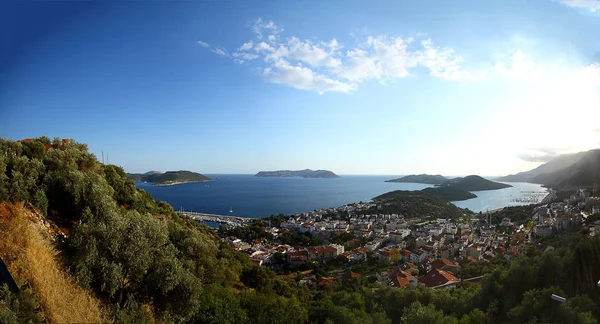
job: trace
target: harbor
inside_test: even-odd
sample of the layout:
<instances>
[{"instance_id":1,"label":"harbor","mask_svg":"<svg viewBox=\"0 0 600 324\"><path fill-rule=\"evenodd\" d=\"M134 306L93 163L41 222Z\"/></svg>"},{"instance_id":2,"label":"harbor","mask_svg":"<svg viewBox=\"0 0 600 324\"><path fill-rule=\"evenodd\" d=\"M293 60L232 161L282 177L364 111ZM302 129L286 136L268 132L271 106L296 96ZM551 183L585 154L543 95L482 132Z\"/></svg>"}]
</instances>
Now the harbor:
<instances>
[{"instance_id":1,"label":"harbor","mask_svg":"<svg viewBox=\"0 0 600 324\"><path fill-rule=\"evenodd\" d=\"M223 225L229 228L244 226L250 223L254 218L250 218L246 217L229 215L223 215L203 213L190 211L179 211L184 215L192 218L196 221L210 226L214 224ZM214 225L210 227L215 227Z\"/></svg>"},{"instance_id":2,"label":"harbor","mask_svg":"<svg viewBox=\"0 0 600 324\"><path fill-rule=\"evenodd\" d=\"M545 197L549 195L549 191L521 191L519 197L514 197L516 198L511 199L511 203L522 203L535 204L539 203L544 200Z\"/></svg>"}]
</instances>

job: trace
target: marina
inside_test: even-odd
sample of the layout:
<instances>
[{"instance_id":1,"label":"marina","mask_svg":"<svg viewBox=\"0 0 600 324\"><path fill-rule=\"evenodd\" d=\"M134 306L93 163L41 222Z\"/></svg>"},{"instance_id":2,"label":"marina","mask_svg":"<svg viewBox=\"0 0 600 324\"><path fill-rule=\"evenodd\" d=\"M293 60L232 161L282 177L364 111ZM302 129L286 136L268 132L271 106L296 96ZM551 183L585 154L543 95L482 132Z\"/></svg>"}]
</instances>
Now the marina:
<instances>
[{"instance_id":1,"label":"marina","mask_svg":"<svg viewBox=\"0 0 600 324\"><path fill-rule=\"evenodd\" d=\"M510 200L513 203L519 203L536 204L540 202L549 194L548 191L521 191L519 196Z\"/></svg>"},{"instance_id":2,"label":"marina","mask_svg":"<svg viewBox=\"0 0 600 324\"><path fill-rule=\"evenodd\" d=\"M224 225L229 228L247 225L254 219L240 216L224 215L210 214L197 212L187 211L179 211L184 215L193 218L195 221L206 224L215 224Z\"/></svg>"}]
</instances>

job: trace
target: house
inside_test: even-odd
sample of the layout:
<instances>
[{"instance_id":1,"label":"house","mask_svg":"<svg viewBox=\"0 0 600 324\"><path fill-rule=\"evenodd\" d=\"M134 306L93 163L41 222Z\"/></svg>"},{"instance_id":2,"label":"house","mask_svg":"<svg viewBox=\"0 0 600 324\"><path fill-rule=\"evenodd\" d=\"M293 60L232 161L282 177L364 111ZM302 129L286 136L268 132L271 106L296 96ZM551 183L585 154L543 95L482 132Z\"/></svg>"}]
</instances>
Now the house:
<instances>
[{"instance_id":1,"label":"house","mask_svg":"<svg viewBox=\"0 0 600 324\"><path fill-rule=\"evenodd\" d=\"M400 253L400 262L409 262L410 260L411 252L408 250L401 250Z\"/></svg>"},{"instance_id":2,"label":"house","mask_svg":"<svg viewBox=\"0 0 600 324\"><path fill-rule=\"evenodd\" d=\"M330 285L334 282L334 278L330 277L325 277L327 278L323 278L318 282L318 286L322 287L326 287Z\"/></svg>"},{"instance_id":3,"label":"house","mask_svg":"<svg viewBox=\"0 0 600 324\"><path fill-rule=\"evenodd\" d=\"M399 267L403 270L414 275L418 274L418 268L415 264L408 262L403 264Z\"/></svg>"},{"instance_id":4,"label":"house","mask_svg":"<svg viewBox=\"0 0 600 324\"><path fill-rule=\"evenodd\" d=\"M393 277L395 278L391 278L391 287L400 288L411 286L411 282L406 278L400 277Z\"/></svg>"},{"instance_id":5,"label":"house","mask_svg":"<svg viewBox=\"0 0 600 324\"><path fill-rule=\"evenodd\" d=\"M426 259L429 257L429 253L426 251L422 249L415 249L411 251L410 260L413 263L421 263Z\"/></svg>"},{"instance_id":6,"label":"house","mask_svg":"<svg viewBox=\"0 0 600 324\"><path fill-rule=\"evenodd\" d=\"M546 237L552 234L552 227L549 225L536 225L533 229L533 233L540 237Z\"/></svg>"},{"instance_id":7,"label":"house","mask_svg":"<svg viewBox=\"0 0 600 324\"><path fill-rule=\"evenodd\" d=\"M401 242L407 237L410 235L410 230L406 229L402 229L404 230L400 230L389 232L389 237L391 241L396 242Z\"/></svg>"},{"instance_id":8,"label":"house","mask_svg":"<svg viewBox=\"0 0 600 324\"><path fill-rule=\"evenodd\" d=\"M287 255L287 259L288 263L292 265L296 265L304 263L309 260L309 256L308 251L304 250L305 251L298 251L288 252Z\"/></svg>"},{"instance_id":9,"label":"house","mask_svg":"<svg viewBox=\"0 0 600 324\"><path fill-rule=\"evenodd\" d=\"M412 288L416 287L418 283L418 279L410 273L406 271L399 269L396 271L392 272L389 276L389 277L391 281L391 286L393 287L397 287L399 288L408 286L409 283Z\"/></svg>"},{"instance_id":10,"label":"house","mask_svg":"<svg viewBox=\"0 0 600 324\"><path fill-rule=\"evenodd\" d=\"M450 284L457 283L460 281L455 275L450 272L434 268L430 271L424 277L420 279L420 282L424 284L428 287L432 287L432 288Z\"/></svg>"},{"instance_id":11,"label":"house","mask_svg":"<svg viewBox=\"0 0 600 324\"><path fill-rule=\"evenodd\" d=\"M445 259L437 259L427 265L429 270L434 269L436 269L448 271L454 274L457 274L460 270L460 266L457 264L449 260Z\"/></svg>"},{"instance_id":12,"label":"house","mask_svg":"<svg viewBox=\"0 0 600 324\"><path fill-rule=\"evenodd\" d=\"M343 278L346 281L350 281L359 279L361 276L360 274L353 272L349 272L344 275Z\"/></svg>"}]
</instances>

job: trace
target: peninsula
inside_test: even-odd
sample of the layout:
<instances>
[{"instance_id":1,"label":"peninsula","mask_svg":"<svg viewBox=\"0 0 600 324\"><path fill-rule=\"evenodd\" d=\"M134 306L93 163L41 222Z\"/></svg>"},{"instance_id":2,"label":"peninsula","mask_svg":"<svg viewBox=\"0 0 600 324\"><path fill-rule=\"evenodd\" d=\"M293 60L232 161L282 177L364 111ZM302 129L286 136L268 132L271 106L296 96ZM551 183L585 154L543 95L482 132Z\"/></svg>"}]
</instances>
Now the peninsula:
<instances>
[{"instance_id":1,"label":"peninsula","mask_svg":"<svg viewBox=\"0 0 600 324\"><path fill-rule=\"evenodd\" d=\"M203 182L212 181L212 179L203 175L199 173L188 171L179 170L181 171L168 171L164 173L156 171L150 171L146 173L142 174L128 173L126 177L134 181L142 181L151 183L155 186L167 186L187 183L196 182Z\"/></svg>"},{"instance_id":2,"label":"peninsula","mask_svg":"<svg viewBox=\"0 0 600 324\"><path fill-rule=\"evenodd\" d=\"M331 171L325 170L314 170L307 169L294 171L289 170L269 171L261 171L254 176L259 177L290 177L313 178L338 178L340 177Z\"/></svg>"}]
</instances>

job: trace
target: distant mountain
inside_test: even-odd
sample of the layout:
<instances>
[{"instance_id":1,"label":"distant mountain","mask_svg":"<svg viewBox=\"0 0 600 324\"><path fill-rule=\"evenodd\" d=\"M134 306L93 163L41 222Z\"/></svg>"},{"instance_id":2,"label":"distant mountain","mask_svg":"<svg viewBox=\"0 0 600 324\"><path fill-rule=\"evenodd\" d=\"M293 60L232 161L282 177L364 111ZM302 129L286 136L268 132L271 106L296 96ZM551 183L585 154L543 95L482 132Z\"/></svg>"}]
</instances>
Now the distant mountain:
<instances>
[{"instance_id":1,"label":"distant mountain","mask_svg":"<svg viewBox=\"0 0 600 324\"><path fill-rule=\"evenodd\" d=\"M339 178L339 176L332 172L327 170L316 170L304 169L306 170L289 171L291 170L267 171L260 171L254 176L259 177L291 177L314 178Z\"/></svg>"},{"instance_id":2,"label":"distant mountain","mask_svg":"<svg viewBox=\"0 0 600 324\"><path fill-rule=\"evenodd\" d=\"M457 219L462 217L466 214L470 214L471 212L460 208L449 202L433 196L421 191L409 191L395 190L397 191L387 192L372 199L381 205L381 210L376 212L386 214L393 214L391 213L401 214L407 217L418 217L431 216L435 218L448 218Z\"/></svg>"},{"instance_id":3,"label":"distant mountain","mask_svg":"<svg viewBox=\"0 0 600 324\"><path fill-rule=\"evenodd\" d=\"M450 179L441 186L450 186L454 188L461 189L467 191L473 191L496 190L511 187L513 186L509 185L488 180L482 177L475 175L471 175L466 177Z\"/></svg>"},{"instance_id":4,"label":"distant mountain","mask_svg":"<svg viewBox=\"0 0 600 324\"><path fill-rule=\"evenodd\" d=\"M600 150L592 150L585 153L578 161L567 167L554 172L541 174L536 176L532 179L532 183L540 183L546 186L554 189L563 190L586 188L592 187L600 185Z\"/></svg>"},{"instance_id":5,"label":"distant mountain","mask_svg":"<svg viewBox=\"0 0 600 324\"><path fill-rule=\"evenodd\" d=\"M565 190L594 187L595 186L600 186L600 149L565 155L560 156L532 170L500 178L497 180L504 181L518 181L542 184L550 188L561 190Z\"/></svg>"},{"instance_id":6,"label":"distant mountain","mask_svg":"<svg viewBox=\"0 0 600 324\"><path fill-rule=\"evenodd\" d=\"M513 182L527 182L544 184L543 177L536 179L536 177L546 174L551 174L562 170L573 165L579 161L585 156L592 151L582 152L570 154L561 155L548 162L528 171L502 177L494 179L498 181Z\"/></svg>"},{"instance_id":7,"label":"distant mountain","mask_svg":"<svg viewBox=\"0 0 600 324\"><path fill-rule=\"evenodd\" d=\"M395 179L387 180L384 182L391 182L412 183L419 183L439 185L449 180L443 176L439 175L418 174L420 175L410 175Z\"/></svg>"},{"instance_id":8,"label":"distant mountain","mask_svg":"<svg viewBox=\"0 0 600 324\"><path fill-rule=\"evenodd\" d=\"M212 179L201 174L189 171L168 171L164 173L156 171L152 171L142 174L134 174L128 173L126 177L134 181L144 181L152 183L156 186L163 186L187 183L192 182L200 182L211 181Z\"/></svg>"}]
</instances>

